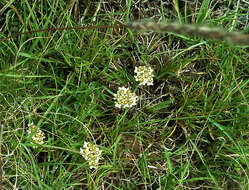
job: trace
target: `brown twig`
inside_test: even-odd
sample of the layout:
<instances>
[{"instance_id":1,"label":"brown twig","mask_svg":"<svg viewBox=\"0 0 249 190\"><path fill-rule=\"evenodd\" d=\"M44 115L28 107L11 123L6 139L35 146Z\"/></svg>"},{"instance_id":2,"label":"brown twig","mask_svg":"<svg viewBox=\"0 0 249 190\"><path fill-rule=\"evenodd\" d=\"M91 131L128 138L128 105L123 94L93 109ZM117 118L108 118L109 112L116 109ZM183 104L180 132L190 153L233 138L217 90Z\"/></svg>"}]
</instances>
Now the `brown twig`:
<instances>
[{"instance_id":1,"label":"brown twig","mask_svg":"<svg viewBox=\"0 0 249 190\"><path fill-rule=\"evenodd\" d=\"M19 36L25 35L29 35L35 33L50 31L55 31L72 30L77 30L94 29L98 29L115 28L123 28L128 26L121 24L117 24L119 25L104 25L88 26L84 26L68 27L52 28L48 28L36 30L20 33L18 33L14 35L2 38L0 38L0 41L6 41L10 39L12 39Z\"/></svg>"},{"instance_id":2,"label":"brown twig","mask_svg":"<svg viewBox=\"0 0 249 190\"><path fill-rule=\"evenodd\" d=\"M115 28L129 28L133 30L142 30L158 32L170 32L178 34L182 34L192 36L196 36L222 41L226 41L232 44L237 45L244 45L248 46L249 44L249 35L238 32L227 32L218 28L213 28L188 24L168 23L145 22L132 22L125 25L120 23L116 25L107 25L85 26L68 27L54 28L50 28L42 29L20 33L19 33L15 35L4 38L0 38L0 41L3 41L14 38L18 36L47 31L70 30L77 30L92 29Z\"/></svg>"},{"instance_id":3,"label":"brown twig","mask_svg":"<svg viewBox=\"0 0 249 190\"><path fill-rule=\"evenodd\" d=\"M21 23L24 25L24 20L23 20L21 15L16 8L12 5L10 7L12 8L17 15Z\"/></svg>"}]
</instances>

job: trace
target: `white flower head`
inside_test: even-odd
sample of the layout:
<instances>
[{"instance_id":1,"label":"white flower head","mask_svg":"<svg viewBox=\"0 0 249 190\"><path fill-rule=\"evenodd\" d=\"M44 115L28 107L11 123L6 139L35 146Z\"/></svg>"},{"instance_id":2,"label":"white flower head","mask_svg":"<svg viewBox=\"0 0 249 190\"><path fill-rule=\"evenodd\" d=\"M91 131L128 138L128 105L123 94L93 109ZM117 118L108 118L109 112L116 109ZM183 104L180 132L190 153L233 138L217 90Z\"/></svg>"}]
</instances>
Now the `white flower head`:
<instances>
[{"instance_id":1,"label":"white flower head","mask_svg":"<svg viewBox=\"0 0 249 190\"><path fill-rule=\"evenodd\" d=\"M34 132L35 132L32 137L32 139L34 142L35 143L31 142L31 144L44 144L45 134L42 130L38 129L36 131L36 126L32 123L28 125L28 128L27 133L30 134ZM35 149L37 146L34 146Z\"/></svg>"},{"instance_id":2,"label":"white flower head","mask_svg":"<svg viewBox=\"0 0 249 190\"><path fill-rule=\"evenodd\" d=\"M137 97L135 93L132 93L130 89L128 88L123 87L119 87L117 92L118 93L113 96L115 96L114 99L116 100L115 105L115 107L122 108L132 107L132 106L136 105Z\"/></svg>"},{"instance_id":3,"label":"white flower head","mask_svg":"<svg viewBox=\"0 0 249 190\"><path fill-rule=\"evenodd\" d=\"M84 158L86 160L89 162L90 169L96 169L98 165L99 161L100 160L102 151L95 145L89 142L84 142L83 148L80 148L80 152L81 154Z\"/></svg>"},{"instance_id":4,"label":"white flower head","mask_svg":"<svg viewBox=\"0 0 249 190\"><path fill-rule=\"evenodd\" d=\"M137 67L135 67L135 72L137 75L135 76L135 80L139 82L139 85L153 85L153 79L154 75L152 74L153 70L151 67L141 66Z\"/></svg>"}]
</instances>

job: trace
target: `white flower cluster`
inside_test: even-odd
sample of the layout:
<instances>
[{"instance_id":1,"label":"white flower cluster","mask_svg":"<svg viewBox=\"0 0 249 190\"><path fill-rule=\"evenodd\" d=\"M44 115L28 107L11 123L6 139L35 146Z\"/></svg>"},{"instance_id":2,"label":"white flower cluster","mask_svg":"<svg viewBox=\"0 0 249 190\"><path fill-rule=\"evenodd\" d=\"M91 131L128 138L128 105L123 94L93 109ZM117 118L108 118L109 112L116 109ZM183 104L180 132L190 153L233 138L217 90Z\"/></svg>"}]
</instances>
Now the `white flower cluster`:
<instances>
[{"instance_id":1,"label":"white flower cluster","mask_svg":"<svg viewBox=\"0 0 249 190\"><path fill-rule=\"evenodd\" d=\"M135 72L137 75L135 77L136 81L140 82L139 83L139 85L153 85L153 73L152 75L153 69L151 67L141 66L137 67L135 67Z\"/></svg>"},{"instance_id":2,"label":"white flower cluster","mask_svg":"<svg viewBox=\"0 0 249 190\"><path fill-rule=\"evenodd\" d=\"M97 168L99 160L100 160L101 155L102 151L95 145L89 142L84 142L83 148L80 148L80 152L81 154L84 158L86 160L89 162L90 169Z\"/></svg>"},{"instance_id":3,"label":"white flower cluster","mask_svg":"<svg viewBox=\"0 0 249 190\"><path fill-rule=\"evenodd\" d=\"M117 94L113 95L116 97L114 98L116 101L115 106L119 108L124 108L131 107L135 105L136 105L137 97L135 93L132 93L130 89L128 88L123 87L119 87L117 93Z\"/></svg>"},{"instance_id":4,"label":"white flower cluster","mask_svg":"<svg viewBox=\"0 0 249 190\"><path fill-rule=\"evenodd\" d=\"M37 144L44 144L45 134L42 130L38 129L34 134L32 137L32 140ZM32 122L29 126L28 124L29 129L28 127L27 133L30 134L34 132L36 128L36 127ZM30 143L33 144L33 142ZM36 147L38 146L33 146Z\"/></svg>"},{"instance_id":5,"label":"white flower cluster","mask_svg":"<svg viewBox=\"0 0 249 190\"><path fill-rule=\"evenodd\" d=\"M116 100L115 105L115 107L120 108L124 108L131 107L135 105L136 105L137 99L138 98L134 92L133 94L129 88L121 87L119 87L117 92L118 93L114 95L114 99ZM135 72L137 75L135 76L135 80L139 82L139 85L153 85L153 79L154 75L152 74L153 70L151 67L141 66L137 67L135 67Z\"/></svg>"}]
</instances>

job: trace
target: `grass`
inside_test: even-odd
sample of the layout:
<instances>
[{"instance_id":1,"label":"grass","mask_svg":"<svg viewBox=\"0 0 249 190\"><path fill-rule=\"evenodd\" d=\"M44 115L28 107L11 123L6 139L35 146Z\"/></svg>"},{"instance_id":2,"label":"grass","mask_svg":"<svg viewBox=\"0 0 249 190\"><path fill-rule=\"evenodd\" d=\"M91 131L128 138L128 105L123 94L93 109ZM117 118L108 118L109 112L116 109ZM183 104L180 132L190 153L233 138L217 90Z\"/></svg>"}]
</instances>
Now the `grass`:
<instances>
[{"instance_id":1,"label":"grass","mask_svg":"<svg viewBox=\"0 0 249 190\"><path fill-rule=\"evenodd\" d=\"M249 189L249 146L248 142L249 96L249 60L248 47L233 46L225 43L175 34L160 34L152 32L136 32L125 29L88 29L90 30L40 32L29 35L23 35L7 41L0 41L0 92L1 122L0 147L2 166L1 184L3 189L155 189ZM209 0L189 2L181 1L118 1L112 0L107 2L53 1L4 1L0 2L1 23L0 36L3 37L41 28L68 27L82 25L100 25L146 18L158 20L176 20L187 23L204 23L223 27L227 30L235 30L248 31L248 22L245 18L248 13L248 5L243 1L210 2ZM121 86L131 87L139 97L138 103L135 107L124 109L115 108L114 95ZM98 169L90 169L87 161L79 153L85 141L96 143L103 152ZM149 65L154 69L154 86L139 87L134 77L135 66ZM31 137L27 133L27 125L32 122L46 134L45 142L35 149L31 143ZM224 6L230 7L224 11Z\"/></svg>"}]
</instances>

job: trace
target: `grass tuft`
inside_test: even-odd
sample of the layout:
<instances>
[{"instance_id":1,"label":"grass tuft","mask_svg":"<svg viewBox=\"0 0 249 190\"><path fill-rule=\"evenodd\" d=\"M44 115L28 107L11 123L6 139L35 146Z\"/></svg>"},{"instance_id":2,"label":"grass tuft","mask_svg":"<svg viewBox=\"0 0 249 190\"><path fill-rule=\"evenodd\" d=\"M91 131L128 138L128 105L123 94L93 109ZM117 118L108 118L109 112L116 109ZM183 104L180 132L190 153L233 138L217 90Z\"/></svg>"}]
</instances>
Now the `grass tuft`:
<instances>
[{"instance_id":1,"label":"grass tuft","mask_svg":"<svg viewBox=\"0 0 249 190\"><path fill-rule=\"evenodd\" d=\"M123 28L43 31L26 35L20 35L6 41L0 41L0 184L0 189L111 189L216 189L249 189L249 146L248 142L249 88L249 55L247 46L236 46L215 40L204 39L198 36L189 36L185 33L160 33L149 31L138 32ZM160 22L176 21L187 24L199 23L222 27L227 31L248 31L248 4L244 1L192 1L170 0L139 1L135 0L123 1L35 1L9 1L1 0L0 38L39 29L62 27L111 25L130 22L142 19L149 19ZM138 97L131 107L121 109L115 106L115 95L120 87L128 88ZM84 142L90 142L93 147L97 146L102 154L96 167L90 168L88 149L81 155ZM139 85L138 74L134 69L147 65L150 69L150 85ZM28 134L28 125L32 123L45 134L42 145L31 140L36 131Z\"/></svg>"}]
</instances>

